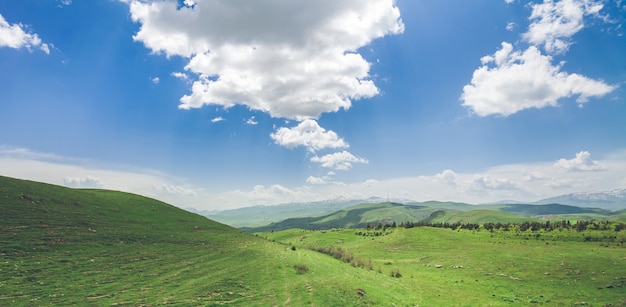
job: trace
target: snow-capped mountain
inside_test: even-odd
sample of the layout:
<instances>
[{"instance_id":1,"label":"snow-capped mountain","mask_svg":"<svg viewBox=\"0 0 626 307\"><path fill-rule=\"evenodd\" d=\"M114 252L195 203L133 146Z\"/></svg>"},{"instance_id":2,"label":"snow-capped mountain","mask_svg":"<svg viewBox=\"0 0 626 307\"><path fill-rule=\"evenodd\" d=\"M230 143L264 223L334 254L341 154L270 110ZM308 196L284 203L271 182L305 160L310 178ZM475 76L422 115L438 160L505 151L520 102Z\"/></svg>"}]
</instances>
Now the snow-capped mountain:
<instances>
[{"instance_id":1,"label":"snow-capped mountain","mask_svg":"<svg viewBox=\"0 0 626 307\"><path fill-rule=\"evenodd\" d=\"M580 192L553 197L545 199L535 202L535 204L547 204L556 203L568 205L572 205L582 207L593 207L617 211L626 209L626 188L619 188L621 189L616 189L600 191L596 191Z\"/></svg>"}]
</instances>

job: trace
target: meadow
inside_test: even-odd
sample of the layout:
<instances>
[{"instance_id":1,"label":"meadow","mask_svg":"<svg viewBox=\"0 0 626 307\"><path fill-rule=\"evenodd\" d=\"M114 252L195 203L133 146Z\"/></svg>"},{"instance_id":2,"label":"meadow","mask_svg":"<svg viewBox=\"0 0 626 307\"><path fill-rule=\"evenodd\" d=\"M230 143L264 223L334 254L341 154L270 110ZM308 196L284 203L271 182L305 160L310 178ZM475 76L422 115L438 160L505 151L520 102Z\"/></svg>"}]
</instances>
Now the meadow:
<instances>
[{"instance_id":1,"label":"meadow","mask_svg":"<svg viewBox=\"0 0 626 307\"><path fill-rule=\"evenodd\" d=\"M595 230L579 232L574 230L549 232L467 230L426 227L388 229L375 235L376 230L371 230L369 236L366 230L338 229L323 231L300 230L296 229L259 233L259 236L299 248L321 249L325 250L338 249L351 260L346 265L360 266L386 276L393 276L414 291L416 305L431 306L489 306L522 305L572 306L577 305L600 306L624 306L626 302L626 250L620 242L608 239L616 236L614 230L601 231ZM593 235L595 242L584 239Z\"/></svg>"},{"instance_id":2,"label":"meadow","mask_svg":"<svg viewBox=\"0 0 626 307\"><path fill-rule=\"evenodd\" d=\"M471 231L429 227L397 228L383 230L345 229L314 231L296 229L250 234L155 200L123 192L96 190L78 190L0 176L0 306L156 306L160 305L309 306L499 306L522 305L571 306L584 303L590 306L623 305L626 300L626 251L617 240L603 240L609 231L596 232L598 240L585 242L584 232L563 232L551 239L547 234L539 237L508 232ZM328 255L331 250L342 252L347 258Z\"/></svg>"}]
</instances>

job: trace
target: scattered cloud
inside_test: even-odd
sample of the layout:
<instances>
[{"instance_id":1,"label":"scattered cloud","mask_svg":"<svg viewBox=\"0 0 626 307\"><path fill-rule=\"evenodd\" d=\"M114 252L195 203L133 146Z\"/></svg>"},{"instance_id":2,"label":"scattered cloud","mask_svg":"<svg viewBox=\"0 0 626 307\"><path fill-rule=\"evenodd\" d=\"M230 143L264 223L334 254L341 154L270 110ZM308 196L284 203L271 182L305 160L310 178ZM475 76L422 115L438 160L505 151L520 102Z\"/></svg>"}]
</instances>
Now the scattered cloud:
<instances>
[{"instance_id":1,"label":"scattered cloud","mask_svg":"<svg viewBox=\"0 0 626 307\"><path fill-rule=\"evenodd\" d=\"M77 178L69 177L63 178L63 184L68 187L77 188L102 188L105 186L104 185L100 179L92 176L89 176L85 177Z\"/></svg>"},{"instance_id":2,"label":"scattered cloud","mask_svg":"<svg viewBox=\"0 0 626 307\"><path fill-rule=\"evenodd\" d=\"M102 165L98 162L86 161L31 151L27 149L0 146L0 175L76 187L93 187L130 192L155 198L183 208L192 207L202 210L224 209L256 205L268 205L291 202L304 202L333 199L338 197L361 199L372 197L383 197L411 199L417 201L440 200L473 203L487 203L505 199L532 201L569 193L617 188L626 188L626 150L610 153L602 160L592 161L587 151L579 152L574 159L501 165L478 171L462 173L446 170L436 174L380 179L371 178L361 182L332 182L333 170L321 176L308 176L302 186L278 184L259 184L248 189L222 190L207 190L213 183L204 188L193 187L183 179L170 176L154 170L129 170L128 166Z\"/></svg>"},{"instance_id":3,"label":"scattered cloud","mask_svg":"<svg viewBox=\"0 0 626 307\"><path fill-rule=\"evenodd\" d=\"M307 183L310 184L316 185L321 184L326 184L327 182L323 177L319 177L309 176L306 180Z\"/></svg>"},{"instance_id":4,"label":"scattered cloud","mask_svg":"<svg viewBox=\"0 0 626 307\"><path fill-rule=\"evenodd\" d=\"M158 77L153 77L155 78L151 78L151 80L154 84L158 84L160 82L160 78Z\"/></svg>"},{"instance_id":5,"label":"scattered cloud","mask_svg":"<svg viewBox=\"0 0 626 307\"><path fill-rule=\"evenodd\" d=\"M180 186L172 185L163 183L161 184L155 184L153 185L153 189L158 193L162 193L175 195L182 196L196 196L197 194L194 190Z\"/></svg>"},{"instance_id":6,"label":"scattered cloud","mask_svg":"<svg viewBox=\"0 0 626 307\"><path fill-rule=\"evenodd\" d=\"M222 117L216 117L210 120L212 121L210 122L215 123L220 122L226 120Z\"/></svg>"},{"instance_id":7,"label":"scattered cloud","mask_svg":"<svg viewBox=\"0 0 626 307\"><path fill-rule=\"evenodd\" d=\"M529 108L541 108L558 105L560 99L576 96L580 107L591 97L602 97L618 88L599 80L594 80L576 73L570 74L561 70L564 62L553 64L552 54L560 54L566 52L572 43L570 38L584 27L584 17L588 15L597 16L604 5L591 0L570 0L554 2L549 0L531 5L533 12L529 18L531 22L528 31L522 35L523 39L531 45L525 50L514 50L513 45L507 42L502 42L501 49L480 59L483 65L474 71L470 84L464 86L462 96L463 104L479 116L499 115L507 116ZM538 47L542 47L548 54L544 55Z\"/></svg>"},{"instance_id":8,"label":"scattered cloud","mask_svg":"<svg viewBox=\"0 0 626 307\"><path fill-rule=\"evenodd\" d=\"M309 152L315 152L322 149L329 148L346 148L350 146L333 131L324 129L313 119L308 119L301 122L296 126L292 128L281 127L270 135L276 144L289 148L294 148L300 146L306 147Z\"/></svg>"},{"instance_id":9,"label":"scattered cloud","mask_svg":"<svg viewBox=\"0 0 626 307\"><path fill-rule=\"evenodd\" d=\"M486 56L481 59L483 66L474 71L471 84L464 86L462 95L463 105L470 108L473 112L480 116L499 115L507 116L525 109L534 108L543 108L549 106L557 106L560 99L578 95L577 101L580 104L585 103L589 97L601 97L613 91L616 87L597 80L593 80L575 73L571 74L561 71L561 64L553 65L551 56L543 55L536 47L531 46L523 52L513 50L513 45L503 41L501 49L492 55Z\"/></svg>"},{"instance_id":10,"label":"scattered cloud","mask_svg":"<svg viewBox=\"0 0 626 307\"><path fill-rule=\"evenodd\" d=\"M48 44L42 42L37 33L28 33L25 26L21 24L9 24L0 13L0 47L7 47L17 49L25 48L29 50L36 47L43 51L44 53L49 54L50 50Z\"/></svg>"},{"instance_id":11,"label":"scattered cloud","mask_svg":"<svg viewBox=\"0 0 626 307\"><path fill-rule=\"evenodd\" d=\"M181 72L172 72L171 75L181 80L187 81L188 79L189 81L189 76L185 73Z\"/></svg>"},{"instance_id":12,"label":"scattered cloud","mask_svg":"<svg viewBox=\"0 0 626 307\"><path fill-rule=\"evenodd\" d=\"M273 116L300 120L319 117L321 113L349 109L352 100L374 96L379 92L369 76L370 65L356 50L385 35L402 33L404 29L399 10L393 0L349 0L345 1L324 0L312 2L292 1L256 1L248 3L246 9L241 9L239 2L187 1L182 8L176 1L128 1L132 20L141 26L133 38L155 52L170 56L177 55L190 59L185 69L197 77L189 94L181 97L180 109L200 108L204 105L217 105L228 107L239 104L268 113Z\"/></svg>"},{"instance_id":13,"label":"scattered cloud","mask_svg":"<svg viewBox=\"0 0 626 307\"><path fill-rule=\"evenodd\" d=\"M516 27L518 25L514 22L509 22L508 24L507 22L506 29L509 31L513 31Z\"/></svg>"},{"instance_id":14,"label":"scattered cloud","mask_svg":"<svg viewBox=\"0 0 626 307\"><path fill-rule=\"evenodd\" d=\"M554 166L565 169L568 171L580 172L597 171L605 171L608 169L598 162L591 159L591 154L587 151L582 151L577 153L575 157L571 159L560 159L556 162L555 162Z\"/></svg>"},{"instance_id":15,"label":"scattered cloud","mask_svg":"<svg viewBox=\"0 0 626 307\"><path fill-rule=\"evenodd\" d=\"M57 0L58 5L59 7L68 6L72 4L72 0Z\"/></svg>"},{"instance_id":16,"label":"scattered cloud","mask_svg":"<svg viewBox=\"0 0 626 307\"><path fill-rule=\"evenodd\" d=\"M255 116L252 116L246 120L246 124L251 125L256 125L259 123L255 120Z\"/></svg>"},{"instance_id":17,"label":"scattered cloud","mask_svg":"<svg viewBox=\"0 0 626 307\"><path fill-rule=\"evenodd\" d=\"M546 52L560 54L566 52L571 44L570 38L575 34L584 28L584 17L588 15L597 16L604 5L600 2L589 0L576 0L556 1L546 0L542 3L537 3L532 5L532 12L529 18L531 22L528 30L523 36L524 39L533 45L542 46Z\"/></svg>"},{"instance_id":18,"label":"scattered cloud","mask_svg":"<svg viewBox=\"0 0 626 307\"><path fill-rule=\"evenodd\" d=\"M323 167L328 168L332 168L338 170L349 170L352 166L353 163L360 163L365 164L369 163L367 159L362 158L355 156L349 152L343 151L321 156L322 157L315 156L310 159L312 163L313 162L320 163Z\"/></svg>"}]
</instances>

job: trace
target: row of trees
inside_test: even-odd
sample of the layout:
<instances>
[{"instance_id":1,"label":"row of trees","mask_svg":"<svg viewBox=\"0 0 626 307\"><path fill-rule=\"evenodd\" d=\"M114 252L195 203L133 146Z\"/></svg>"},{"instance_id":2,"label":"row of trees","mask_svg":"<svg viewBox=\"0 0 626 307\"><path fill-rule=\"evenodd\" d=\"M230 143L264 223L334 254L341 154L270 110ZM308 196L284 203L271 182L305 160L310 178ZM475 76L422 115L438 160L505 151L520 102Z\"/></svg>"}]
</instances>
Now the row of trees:
<instances>
[{"instance_id":1,"label":"row of trees","mask_svg":"<svg viewBox=\"0 0 626 307\"><path fill-rule=\"evenodd\" d=\"M424 227L424 226L442 228L446 228L454 230L458 229L477 230L484 229L489 231L500 230L507 231L515 229L522 231L534 231L573 230L581 231L588 230L614 230L618 232L626 229L626 224L622 223L617 223L606 221L577 221L573 224L568 220L560 221L547 221L543 222L537 221L527 221L520 223L493 223L489 222L481 225L477 223L469 223L453 222L455 223L442 222L434 223L426 221L393 223L379 223L375 226L369 222L366 226L366 230L380 230L384 231L390 228L403 227L403 228Z\"/></svg>"}]
</instances>

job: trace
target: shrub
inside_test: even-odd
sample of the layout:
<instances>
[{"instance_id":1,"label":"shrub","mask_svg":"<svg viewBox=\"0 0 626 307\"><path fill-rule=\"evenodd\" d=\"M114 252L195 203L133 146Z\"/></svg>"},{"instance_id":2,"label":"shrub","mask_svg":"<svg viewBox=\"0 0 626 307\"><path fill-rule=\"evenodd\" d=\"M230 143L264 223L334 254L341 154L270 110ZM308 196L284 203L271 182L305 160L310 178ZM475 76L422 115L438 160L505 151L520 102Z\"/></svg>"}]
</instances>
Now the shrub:
<instances>
[{"instance_id":1,"label":"shrub","mask_svg":"<svg viewBox=\"0 0 626 307\"><path fill-rule=\"evenodd\" d=\"M295 268L297 274L302 275L300 274L305 274L309 270L307 265L303 264L295 264L294 266L294 270Z\"/></svg>"},{"instance_id":2,"label":"shrub","mask_svg":"<svg viewBox=\"0 0 626 307\"><path fill-rule=\"evenodd\" d=\"M395 268L390 271L390 275L391 277L400 278L402 276L398 268Z\"/></svg>"}]
</instances>

